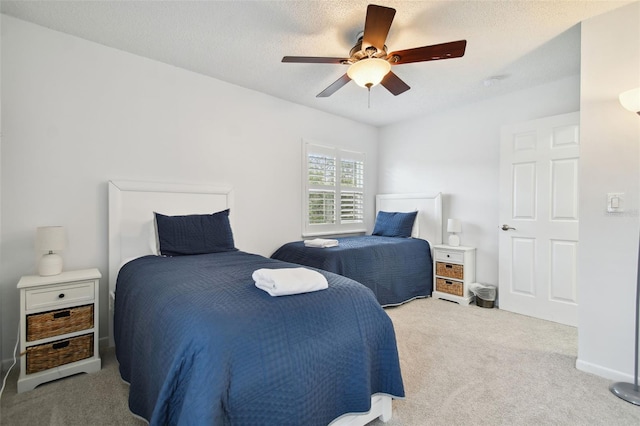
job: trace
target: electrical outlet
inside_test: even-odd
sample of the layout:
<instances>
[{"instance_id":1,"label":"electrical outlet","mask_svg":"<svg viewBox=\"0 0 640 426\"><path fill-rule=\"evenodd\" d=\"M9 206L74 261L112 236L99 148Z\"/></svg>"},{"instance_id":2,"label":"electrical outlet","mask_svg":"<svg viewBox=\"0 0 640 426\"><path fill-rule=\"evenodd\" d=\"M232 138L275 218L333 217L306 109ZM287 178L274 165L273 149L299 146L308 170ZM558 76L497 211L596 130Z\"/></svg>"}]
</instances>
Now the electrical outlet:
<instances>
[{"instance_id":1,"label":"electrical outlet","mask_svg":"<svg viewBox=\"0 0 640 426\"><path fill-rule=\"evenodd\" d=\"M624 193L607 193L607 211L610 212L615 212L615 213L624 211L623 204L624 197Z\"/></svg>"}]
</instances>

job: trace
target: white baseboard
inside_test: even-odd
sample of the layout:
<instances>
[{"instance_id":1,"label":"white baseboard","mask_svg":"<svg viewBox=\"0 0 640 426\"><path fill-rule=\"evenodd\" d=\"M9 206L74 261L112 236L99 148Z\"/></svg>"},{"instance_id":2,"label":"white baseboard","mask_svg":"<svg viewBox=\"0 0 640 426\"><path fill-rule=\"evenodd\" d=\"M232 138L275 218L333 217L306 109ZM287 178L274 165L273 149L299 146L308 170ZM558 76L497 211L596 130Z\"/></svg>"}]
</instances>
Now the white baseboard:
<instances>
[{"instance_id":1,"label":"white baseboard","mask_svg":"<svg viewBox=\"0 0 640 426\"><path fill-rule=\"evenodd\" d=\"M101 337L99 340L99 347L101 350L109 347L109 337Z\"/></svg>"},{"instance_id":2,"label":"white baseboard","mask_svg":"<svg viewBox=\"0 0 640 426\"><path fill-rule=\"evenodd\" d=\"M634 379L632 374L626 374L619 371L610 369L605 367L577 359L576 362L576 368L581 371L596 375L616 382L628 382L633 383Z\"/></svg>"},{"instance_id":3,"label":"white baseboard","mask_svg":"<svg viewBox=\"0 0 640 426\"><path fill-rule=\"evenodd\" d=\"M5 360L2 360L1 367L1 373L3 379L6 372L7 372L13 362L13 358ZM16 365L12 368L14 369L19 368L19 360L17 360Z\"/></svg>"}]
</instances>

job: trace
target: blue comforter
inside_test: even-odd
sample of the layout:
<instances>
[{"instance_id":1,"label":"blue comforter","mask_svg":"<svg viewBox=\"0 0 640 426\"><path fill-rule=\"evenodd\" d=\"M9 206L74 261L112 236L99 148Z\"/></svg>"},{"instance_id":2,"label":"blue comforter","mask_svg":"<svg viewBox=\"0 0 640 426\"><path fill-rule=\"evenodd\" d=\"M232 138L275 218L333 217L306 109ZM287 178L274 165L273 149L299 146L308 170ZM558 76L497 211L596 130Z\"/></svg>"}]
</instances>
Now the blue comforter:
<instances>
[{"instance_id":1,"label":"blue comforter","mask_svg":"<svg viewBox=\"0 0 640 426\"><path fill-rule=\"evenodd\" d=\"M153 425L325 425L344 413L369 411L371 394L382 393L403 398L404 393L393 326L389 318L376 301L371 291L350 279L322 271L329 283L328 289L306 294L274 297L255 287L251 274L258 268L284 268L297 266L242 252L228 252L193 256L165 257L149 256L137 259L123 266L118 275L115 304L114 334L121 377L130 384L129 405L132 412L150 421Z\"/></svg>"},{"instance_id":2,"label":"blue comforter","mask_svg":"<svg viewBox=\"0 0 640 426\"><path fill-rule=\"evenodd\" d=\"M371 289L382 306L398 305L418 297L430 296L433 288L433 265L429 243L421 239L374 236L363 236L339 238L339 246L328 248L306 248L303 241L287 243L278 249L271 257L280 260L318 268L348 277L363 284Z\"/></svg>"}]
</instances>

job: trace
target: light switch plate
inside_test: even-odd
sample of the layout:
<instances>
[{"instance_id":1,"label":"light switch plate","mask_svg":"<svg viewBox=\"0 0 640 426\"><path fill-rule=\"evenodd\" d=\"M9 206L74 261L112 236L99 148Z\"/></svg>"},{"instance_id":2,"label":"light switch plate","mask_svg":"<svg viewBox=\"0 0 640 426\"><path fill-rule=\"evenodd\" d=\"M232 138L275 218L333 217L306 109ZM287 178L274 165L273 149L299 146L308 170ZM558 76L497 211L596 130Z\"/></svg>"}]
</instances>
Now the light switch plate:
<instances>
[{"instance_id":1,"label":"light switch plate","mask_svg":"<svg viewBox=\"0 0 640 426\"><path fill-rule=\"evenodd\" d=\"M624 193L607 193L607 212L623 212L623 207Z\"/></svg>"}]
</instances>

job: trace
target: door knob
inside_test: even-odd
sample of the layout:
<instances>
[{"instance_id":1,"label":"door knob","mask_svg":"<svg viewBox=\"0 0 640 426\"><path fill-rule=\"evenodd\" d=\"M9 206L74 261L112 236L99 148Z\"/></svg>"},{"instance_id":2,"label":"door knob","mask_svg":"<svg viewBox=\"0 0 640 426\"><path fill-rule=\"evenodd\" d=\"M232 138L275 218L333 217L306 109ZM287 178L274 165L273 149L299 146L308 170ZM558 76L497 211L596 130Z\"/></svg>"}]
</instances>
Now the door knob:
<instances>
[{"instance_id":1,"label":"door knob","mask_svg":"<svg viewBox=\"0 0 640 426\"><path fill-rule=\"evenodd\" d=\"M509 226L510 225L504 224L503 224L501 228L504 231L512 230L516 230L517 229Z\"/></svg>"}]
</instances>

